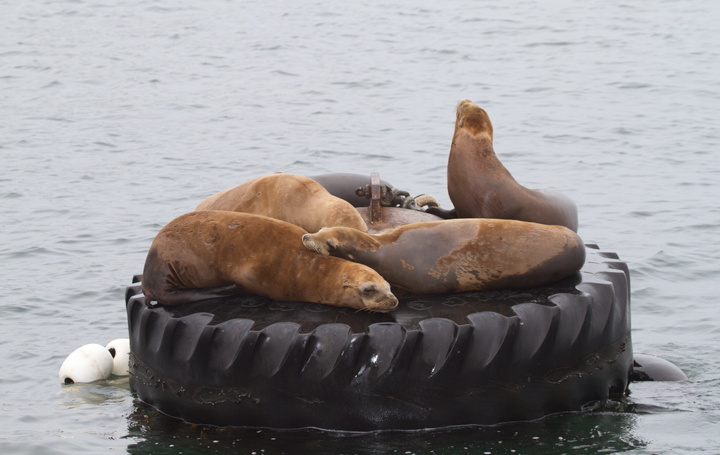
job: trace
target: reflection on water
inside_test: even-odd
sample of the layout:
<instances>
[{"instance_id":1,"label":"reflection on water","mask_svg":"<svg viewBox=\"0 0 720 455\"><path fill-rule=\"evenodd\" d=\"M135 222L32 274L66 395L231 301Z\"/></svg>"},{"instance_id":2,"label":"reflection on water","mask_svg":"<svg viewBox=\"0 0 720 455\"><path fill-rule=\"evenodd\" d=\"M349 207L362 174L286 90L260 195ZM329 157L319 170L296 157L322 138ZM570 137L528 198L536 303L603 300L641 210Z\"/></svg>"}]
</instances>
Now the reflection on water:
<instances>
[{"instance_id":1,"label":"reflection on water","mask_svg":"<svg viewBox=\"0 0 720 455\"><path fill-rule=\"evenodd\" d=\"M467 427L426 431L391 431L375 433L356 433L323 431L314 429L291 431L239 428L222 428L188 424L166 416L136 400L133 412L128 417L128 437L136 441L128 445L128 453L135 455L229 453L269 455L308 453L319 454L348 454L369 455L398 453L403 454L519 454L548 455L552 454L617 453L644 447L645 443L634 435L637 415L632 412L634 405L626 400L601 402L585 412L552 416L533 422L514 423L485 427Z\"/></svg>"},{"instance_id":2,"label":"reflection on water","mask_svg":"<svg viewBox=\"0 0 720 455\"><path fill-rule=\"evenodd\" d=\"M111 379L104 381L99 381L88 384L80 384L62 385L61 398L57 406L69 409L81 408L86 406L93 407L108 405L126 400L130 390L129 377L111 377Z\"/></svg>"}]
</instances>

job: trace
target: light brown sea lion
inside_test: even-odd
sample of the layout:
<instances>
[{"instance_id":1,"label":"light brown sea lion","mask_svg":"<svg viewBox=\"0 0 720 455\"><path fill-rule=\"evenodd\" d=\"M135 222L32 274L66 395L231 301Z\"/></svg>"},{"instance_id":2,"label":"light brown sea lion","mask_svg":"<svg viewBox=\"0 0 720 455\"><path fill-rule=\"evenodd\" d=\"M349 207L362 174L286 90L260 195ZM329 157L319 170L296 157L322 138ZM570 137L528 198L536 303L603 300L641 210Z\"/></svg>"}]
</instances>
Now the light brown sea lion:
<instances>
[{"instance_id":1,"label":"light brown sea lion","mask_svg":"<svg viewBox=\"0 0 720 455\"><path fill-rule=\"evenodd\" d=\"M309 232L316 232L324 227L343 226L367 232L367 225L351 204L330 194L322 185L307 177L291 174L277 173L254 179L232 188L220 192L207 198L197 206L196 211L207 210L219 210L241 212L265 216L285 221L301 227Z\"/></svg>"},{"instance_id":2,"label":"light brown sea lion","mask_svg":"<svg viewBox=\"0 0 720 455\"><path fill-rule=\"evenodd\" d=\"M325 228L316 233L303 235L303 243L310 250L351 260L367 265L377 271L394 286L398 286L416 294L435 294L508 288L519 288L543 285L571 275L581 268L585 259L585 249L582 240L572 231L564 227L508 220L484 219L458 219L411 224L399 227L375 236L346 228Z\"/></svg>"},{"instance_id":3,"label":"light brown sea lion","mask_svg":"<svg viewBox=\"0 0 720 455\"><path fill-rule=\"evenodd\" d=\"M457 116L447 169L448 192L459 218L485 218L510 219L552 225L564 226L576 232L578 227L578 217L576 204L567 196L553 191L528 189L518 183L497 157L493 148L493 128L488 115L484 110L469 100L462 100L455 111ZM440 209L427 210L441 216Z\"/></svg>"},{"instance_id":4,"label":"light brown sea lion","mask_svg":"<svg viewBox=\"0 0 720 455\"><path fill-rule=\"evenodd\" d=\"M292 224L266 217L249 214L221 211L200 211L183 215L172 221L159 232L149 251L143 272L142 289L145 296L164 305L173 305L235 293L254 293L274 300L312 302L372 311L385 312L394 308L398 303L388 283L370 267L337 258L318 255L307 250L300 241L306 230Z\"/></svg>"}]
</instances>

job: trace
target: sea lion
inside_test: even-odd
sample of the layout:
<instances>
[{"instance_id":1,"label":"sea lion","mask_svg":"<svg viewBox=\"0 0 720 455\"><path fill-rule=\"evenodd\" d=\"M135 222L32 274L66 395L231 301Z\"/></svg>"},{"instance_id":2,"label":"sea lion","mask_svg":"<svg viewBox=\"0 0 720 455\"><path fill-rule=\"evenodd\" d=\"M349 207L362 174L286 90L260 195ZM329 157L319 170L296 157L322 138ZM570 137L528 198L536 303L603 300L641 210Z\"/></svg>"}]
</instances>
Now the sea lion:
<instances>
[{"instance_id":1,"label":"sea lion","mask_svg":"<svg viewBox=\"0 0 720 455\"><path fill-rule=\"evenodd\" d=\"M220 211L200 211L183 215L173 220L159 232L149 251L143 271L142 290L146 297L164 305L174 305L236 293L254 293L274 300L311 302L381 312L394 309L398 302L386 281L369 267L342 259L314 254L304 247L301 240L306 231L295 225L271 218L250 214Z\"/></svg>"},{"instance_id":2,"label":"sea lion","mask_svg":"<svg viewBox=\"0 0 720 455\"><path fill-rule=\"evenodd\" d=\"M508 220L484 219L457 219L412 224L399 227L377 235L372 235L345 228L325 228L316 233L303 235L303 243L309 250L355 261L369 266L377 271L393 285L417 294L436 294L508 288L519 288L543 285L576 273L583 265L585 258L584 244L578 235L564 227Z\"/></svg>"},{"instance_id":3,"label":"sea lion","mask_svg":"<svg viewBox=\"0 0 720 455\"><path fill-rule=\"evenodd\" d=\"M343 226L367 232L367 225L351 204L330 194L324 187L310 178L291 174L277 173L257 178L221 192L207 198L197 206L196 211L209 210L221 210L248 213L270 217L294 224L310 232L316 232L324 227Z\"/></svg>"},{"instance_id":4,"label":"sea lion","mask_svg":"<svg viewBox=\"0 0 720 455\"><path fill-rule=\"evenodd\" d=\"M456 120L447 169L448 193L454 205L457 218L485 218L510 219L552 225L564 226L577 233L578 217L576 204L567 196L553 191L528 189L518 183L497 157L493 148L493 128L488 115L483 109L467 99L460 102L456 111ZM445 217L452 217L453 213L439 209L428 209L430 213Z\"/></svg>"}]
</instances>

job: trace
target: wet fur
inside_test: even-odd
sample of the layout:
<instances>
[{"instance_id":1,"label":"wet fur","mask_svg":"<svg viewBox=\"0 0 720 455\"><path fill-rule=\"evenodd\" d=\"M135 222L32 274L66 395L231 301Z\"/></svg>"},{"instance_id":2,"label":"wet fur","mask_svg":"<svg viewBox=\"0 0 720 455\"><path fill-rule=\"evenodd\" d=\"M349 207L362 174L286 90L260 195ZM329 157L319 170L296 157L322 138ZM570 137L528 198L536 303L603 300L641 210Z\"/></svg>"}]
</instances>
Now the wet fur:
<instances>
[{"instance_id":1,"label":"wet fur","mask_svg":"<svg viewBox=\"0 0 720 455\"><path fill-rule=\"evenodd\" d=\"M238 293L251 293L282 301L305 301L359 309L384 312L393 309L398 303L388 283L376 272L365 266L340 259L311 253L302 245L301 238L307 231L289 223L257 215L220 211L199 211L178 217L160 231L149 250L143 273L142 290L146 297L157 301L163 305L175 305L197 300Z\"/></svg>"},{"instance_id":2,"label":"wet fur","mask_svg":"<svg viewBox=\"0 0 720 455\"><path fill-rule=\"evenodd\" d=\"M547 190L534 190L526 188L517 182L496 156L493 146L493 126L485 110L468 100L462 100L458 106L456 112L457 118L448 163L447 176L449 196L454 205L456 213L448 212L430 212L448 218L454 215L460 218L485 218L508 219L563 226L577 233L578 219L576 204L565 195Z\"/></svg>"},{"instance_id":3,"label":"wet fur","mask_svg":"<svg viewBox=\"0 0 720 455\"><path fill-rule=\"evenodd\" d=\"M303 243L309 250L358 262L369 266L377 271L392 284L416 294L439 294L470 291L519 288L544 285L576 273L584 264L585 250L582 240L573 232L565 227L544 225L510 220L459 219L411 224L387 231L376 236L345 228L326 228L317 233L303 235Z\"/></svg>"},{"instance_id":4,"label":"wet fur","mask_svg":"<svg viewBox=\"0 0 720 455\"><path fill-rule=\"evenodd\" d=\"M254 179L232 188L220 192L204 200L197 206L196 211L209 210L220 210L256 214L282 220L299 226L309 232L316 232L324 227L343 226L367 232L367 226L362 218L351 204L330 194L324 187L310 178L292 174L276 173Z\"/></svg>"}]
</instances>

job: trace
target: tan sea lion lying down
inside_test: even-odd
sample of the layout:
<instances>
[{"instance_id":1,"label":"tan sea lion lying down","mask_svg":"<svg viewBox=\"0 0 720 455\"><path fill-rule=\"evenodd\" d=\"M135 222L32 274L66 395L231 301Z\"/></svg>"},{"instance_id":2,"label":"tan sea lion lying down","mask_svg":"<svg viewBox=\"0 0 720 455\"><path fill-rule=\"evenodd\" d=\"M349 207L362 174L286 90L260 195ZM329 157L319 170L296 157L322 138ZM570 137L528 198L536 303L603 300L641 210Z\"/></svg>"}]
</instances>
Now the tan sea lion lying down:
<instances>
[{"instance_id":1,"label":"tan sea lion lying down","mask_svg":"<svg viewBox=\"0 0 720 455\"><path fill-rule=\"evenodd\" d=\"M240 212L261 215L285 221L301 227L309 232L316 232L324 227L343 226L367 232L367 226L360 215L351 204L330 194L324 187L310 178L291 174L277 173L254 179L232 188L220 192L207 198L197 206L196 211L209 210L219 210Z\"/></svg>"},{"instance_id":2,"label":"tan sea lion lying down","mask_svg":"<svg viewBox=\"0 0 720 455\"><path fill-rule=\"evenodd\" d=\"M236 293L254 293L274 300L312 302L372 311L385 312L395 308L398 302L389 285L378 273L366 266L338 258L319 255L309 251L302 245L302 237L307 231L292 224L266 217L242 213L219 211L200 211L183 215L172 221L158 233L148 253L143 273L142 290L146 297L165 305L174 305Z\"/></svg>"}]
</instances>

